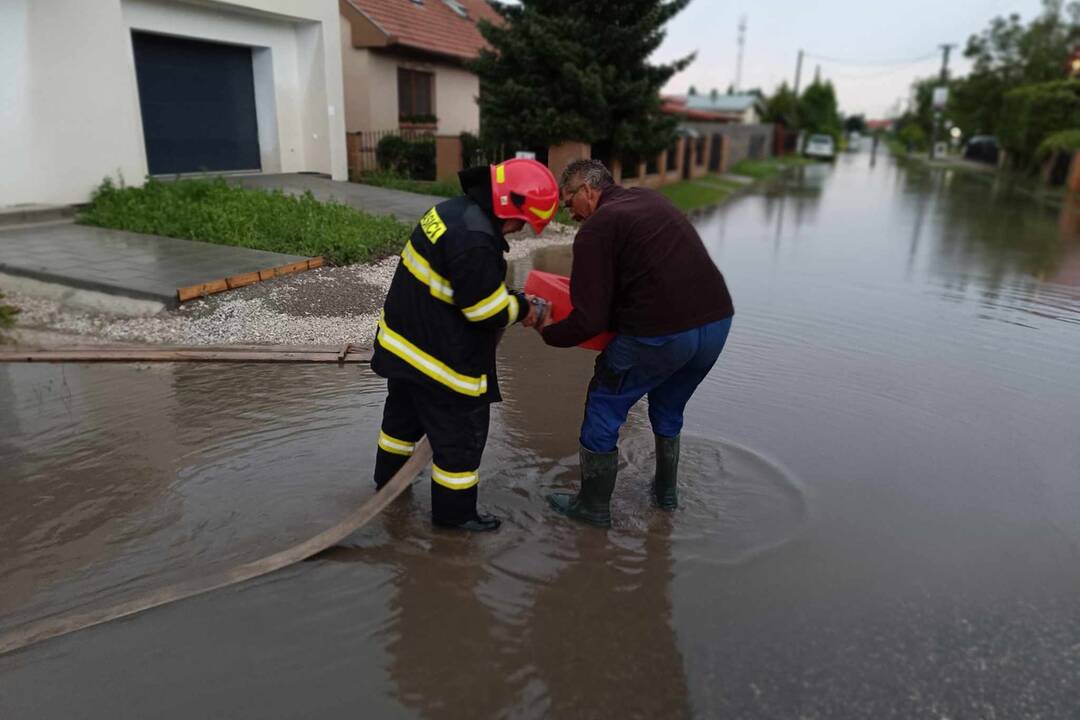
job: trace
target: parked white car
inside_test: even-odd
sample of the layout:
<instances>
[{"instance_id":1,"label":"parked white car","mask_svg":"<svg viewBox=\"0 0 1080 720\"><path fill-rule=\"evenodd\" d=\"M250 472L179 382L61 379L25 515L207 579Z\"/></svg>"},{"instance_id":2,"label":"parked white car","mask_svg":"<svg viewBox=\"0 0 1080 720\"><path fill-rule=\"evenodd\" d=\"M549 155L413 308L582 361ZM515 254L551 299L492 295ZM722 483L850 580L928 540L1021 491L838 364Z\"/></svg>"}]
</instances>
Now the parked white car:
<instances>
[{"instance_id":1,"label":"parked white car","mask_svg":"<svg viewBox=\"0 0 1080 720\"><path fill-rule=\"evenodd\" d=\"M807 140L803 152L804 156L828 160L834 160L836 152L834 139L831 136L822 134L813 134Z\"/></svg>"}]
</instances>

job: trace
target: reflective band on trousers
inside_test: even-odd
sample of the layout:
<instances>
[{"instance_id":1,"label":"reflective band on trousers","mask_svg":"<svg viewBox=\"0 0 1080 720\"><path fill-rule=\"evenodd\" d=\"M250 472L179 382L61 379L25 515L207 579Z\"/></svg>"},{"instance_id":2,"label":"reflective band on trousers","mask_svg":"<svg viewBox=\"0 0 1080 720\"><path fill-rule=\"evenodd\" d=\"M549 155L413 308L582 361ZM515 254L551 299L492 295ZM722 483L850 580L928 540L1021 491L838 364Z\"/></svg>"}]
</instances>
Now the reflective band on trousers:
<instances>
[{"instance_id":1,"label":"reflective band on trousers","mask_svg":"<svg viewBox=\"0 0 1080 720\"><path fill-rule=\"evenodd\" d=\"M453 290L449 280L434 271L427 260L416 251L412 243L408 241L401 255L403 263L413 276L422 283L428 286L430 294L442 301L453 304Z\"/></svg>"},{"instance_id":2,"label":"reflective band on trousers","mask_svg":"<svg viewBox=\"0 0 1080 720\"><path fill-rule=\"evenodd\" d=\"M378 447L387 452L410 457L415 449L415 443L401 440L388 435L380 430L378 443Z\"/></svg>"},{"instance_id":3,"label":"reflective band on trousers","mask_svg":"<svg viewBox=\"0 0 1080 720\"><path fill-rule=\"evenodd\" d=\"M511 298L506 288L505 284L500 284L498 288L492 294L473 305L462 310L465 316L471 321L475 322L485 320L504 310L510 302Z\"/></svg>"},{"instance_id":4,"label":"reflective band on trousers","mask_svg":"<svg viewBox=\"0 0 1080 720\"><path fill-rule=\"evenodd\" d=\"M479 477L477 471L460 472L449 472L444 470L433 464L432 475L433 481L443 486L453 490L463 490L472 487L478 483Z\"/></svg>"},{"instance_id":5,"label":"reflective band on trousers","mask_svg":"<svg viewBox=\"0 0 1080 720\"><path fill-rule=\"evenodd\" d=\"M380 345L425 375L455 391L473 397L479 397L487 392L486 374L479 377L472 377L458 373L442 362L425 352L386 326L385 313L380 318L377 340Z\"/></svg>"}]
</instances>

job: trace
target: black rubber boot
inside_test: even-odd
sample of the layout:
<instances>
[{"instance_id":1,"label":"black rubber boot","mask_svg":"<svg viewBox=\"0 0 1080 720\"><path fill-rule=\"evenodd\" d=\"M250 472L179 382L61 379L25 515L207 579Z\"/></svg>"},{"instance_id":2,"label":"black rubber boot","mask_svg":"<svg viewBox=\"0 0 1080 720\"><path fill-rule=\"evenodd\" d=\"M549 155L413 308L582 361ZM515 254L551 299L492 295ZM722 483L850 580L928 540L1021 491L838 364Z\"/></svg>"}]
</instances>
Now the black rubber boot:
<instances>
[{"instance_id":1,"label":"black rubber boot","mask_svg":"<svg viewBox=\"0 0 1080 720\"><path fill-rule=\"evenodd\" d=\"M477 508L478 490L476 486L463 490L451 490L433 481L431 485L432 509L432 520L435 525L444 528L473 532L488 532L496 530L501 526L501 520L493 515L479 512Z\"/></svg>"},{"instance_id":2,"label":"black rubber boot","mask_svg":"<svg viewBox=\"0 0 1080 720\"><path fill-rule=\"evenodd\" d=\"M666 510L674 510L678 507L677 486L677 479L680 448L680 435L670 438L665 438L655 434L656 466L653 487L653 492L657 503L660 508Z\"/></svg>"},{"instance_id":3,"label":"black rubber boot","mask_svg":"<svg viewBox=\"0 0 1080 720\"><path fill-rule=\"evenodd\" d=\"M484 513L477 513L475 518L461 523L453 524L437 520L433 522L440 527L471 532L489 532L497 530L501 525L501 519L493 515Z\"/></svg>"},{"instance_id":4,"label":"black rubber boot","mask_svg":"<svg viewBox=\"0 0 1080 720\"><path fill-rule=\"evenodd\" d=\"M610 502L616 481L618 462L618 449L605 453L594 453L581 446L580 450L581 490L575 495L564 493L554 493L547 496L550 503L555 510L573 519L580 520L599 527L611 527Z\"/></svg>"}]
</instances>

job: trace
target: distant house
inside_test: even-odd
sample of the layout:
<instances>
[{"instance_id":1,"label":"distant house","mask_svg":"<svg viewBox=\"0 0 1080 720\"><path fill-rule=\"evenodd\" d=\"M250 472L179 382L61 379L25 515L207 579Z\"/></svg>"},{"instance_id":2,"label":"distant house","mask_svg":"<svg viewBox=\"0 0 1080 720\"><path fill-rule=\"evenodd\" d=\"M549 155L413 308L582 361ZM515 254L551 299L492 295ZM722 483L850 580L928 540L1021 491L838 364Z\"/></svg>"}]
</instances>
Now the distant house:
<instances>
[{"instance_id":1,"label":"distant house","mask_svg":"<svg viewBox=\"0 0 1080 720\"><path fill-rule=\"evenodd\" d=\"M340 0L346 130L350 133L378 131L423 131L441 135L456 135L465 131L476 133L479 129L479 81L477 76L463 67L464 61L474 58L486 44L477 27L478 20L500 21L498 14L483 0Z\"/></svg>"},{"instance_id":2,"label":"distant house","mask_svg":"<svg viewBox=\"0 0 1080 720\"><path fill-rule=\"evenodd\" d=\"M881 131L886 132L892 132L895 126L895 121L891 119L872 119L866 121L867 129L872 132L877 132Z\"/></svg>"},{"instance_id":3,"label":"distant house","mask_svg":"<svg viewBox=\"0 0 1080 720\"><path fill-rule=\"evenodd\" d=\"M0 129L0 205L84 203L106 175L137 185L147 176L210 172L319 172L344 180L346 168L338 8L334 0L93 0L1 0L0 5Z\"/></svg>"},{"instance_id":4,"label":"distant house","mask_svg":"<svg viewBox=\"0 0 1080 720\"><path fill-rule=\"evenodd\" d=\"M762 98L754 93L725 95L713 92L707 95L690 94L685 96L673 95L662 97L661 112L679 118L678 130L682 149L681 154L680 173L683 178L693 178L709 172L727 172L731 166L745 158L758 159L770 156L773 151L775 129L773 125L760 123ZM675 164L669 160L668 168Z\"/></svg>"},{"instance_id":5,"label":"distant house","mask_svg":"<svg viewBox=\"0 0 1080 720\"><path fill-rule=\"evenodd\" d=\"M687 109L708 112L712 112L729 119L729 122L741 123L745 125L754 125L760 122L760 113L758 107L762 98L752 93L740 93L729 95L722 95L718 93L712 93L705 95L687 95L685 99Z\"/></svg>"}]
</instances>

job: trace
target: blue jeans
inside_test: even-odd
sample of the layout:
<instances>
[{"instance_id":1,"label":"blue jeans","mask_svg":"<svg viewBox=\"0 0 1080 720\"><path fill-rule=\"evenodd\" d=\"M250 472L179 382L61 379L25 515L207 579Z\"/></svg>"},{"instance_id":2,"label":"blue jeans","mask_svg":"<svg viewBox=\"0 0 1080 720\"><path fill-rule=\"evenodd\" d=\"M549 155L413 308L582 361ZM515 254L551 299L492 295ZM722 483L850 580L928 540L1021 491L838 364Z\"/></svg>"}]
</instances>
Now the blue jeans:
<instances>
[{"instance_id":1,"label":"blue jeans","mask_svg":"<svg viewBox=\"0 0 1080 720\"><path fill-rule=\"evenodd\" d=\"M731 326L731 317L677 334L653 337L617 335L597 359L594 375L589 387L580 441L585 448L594 452L609 452L616 449L619 431L631 407L644 396L648 395L649 417L654 433L663 437L674 437L681 432L685 407L693 393L714 365L724 346Z\"/></svg>"}]
</instances>

